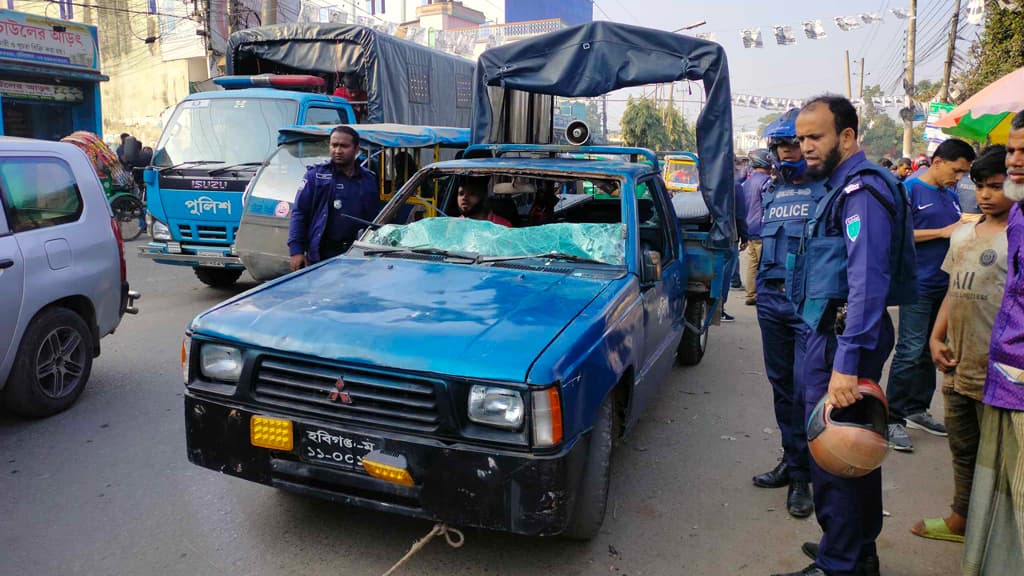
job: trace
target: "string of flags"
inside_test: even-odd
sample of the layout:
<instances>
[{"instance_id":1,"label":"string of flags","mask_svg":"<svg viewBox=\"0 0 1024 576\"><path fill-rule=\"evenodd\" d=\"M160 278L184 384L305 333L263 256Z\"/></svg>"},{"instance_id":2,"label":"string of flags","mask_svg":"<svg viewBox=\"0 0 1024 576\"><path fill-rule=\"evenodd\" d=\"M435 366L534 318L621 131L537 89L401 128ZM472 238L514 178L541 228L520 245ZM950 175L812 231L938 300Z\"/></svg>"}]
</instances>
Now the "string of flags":
<instances>
[{"instance_id":1,"label":"string of flags","mask_svg":"<svg viewBox=\"0 0 1024 576\"><path fill-rule=\"evenodd\" d=\"M732 94L732 105L737 106L781 111L803 107L804 100L798 99L752 95ZM904 105L904 96L876 96L868 99L858 98L850 100L856 106L860 106L869 102L877 109Z\"/></svg>"}]
</instances>

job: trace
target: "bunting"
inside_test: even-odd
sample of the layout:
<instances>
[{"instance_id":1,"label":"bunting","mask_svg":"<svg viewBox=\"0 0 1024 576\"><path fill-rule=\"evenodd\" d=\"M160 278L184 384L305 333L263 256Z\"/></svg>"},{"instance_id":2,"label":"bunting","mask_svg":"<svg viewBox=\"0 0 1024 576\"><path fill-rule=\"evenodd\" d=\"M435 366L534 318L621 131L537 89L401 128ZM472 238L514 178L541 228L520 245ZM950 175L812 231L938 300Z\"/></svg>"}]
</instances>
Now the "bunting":
<instances>
[{"instance_id":1,"label":"bunting","mask_svg":"<svg viewBox=\"0 0 1024 576\"><path fill-rule=\"evenodd\" d=\"M982 23L984 19L985 9L985 0L970 0L967 11L967 22L973 25L978 25Z\"/></svg>"},{"instance_id":2,"label":"bunting","mask_svg":"<svg viewBox=\"0 0 1024 576\"><path fill-rule=\"evenodd\" d=\"M841 30L845 32L859 29L862 25L861 19L854 17L837 17L834 18L835 25Z\"/></svg>"},{"instance_id":3,"label":"bunting","mask_svg":"<svg viewBox=\"0 0 1024 576\"><path fill-rule=\"evenodd\" d=\"M819 18L818 20L808 21L803 22L802 24L804 32L807 38L813 40L819 40L827 38L827 35L822 22Z\"/></svg>"},{"instance_id":4,"label":"bunting","mask_svg":"<svg viewBox=\"0 0 1024 576\"><path fill-rule=\"evenodd\" d=\"M796 44L796 38L793 31L793 27L788 25L777 25L773 27L773 31L777 44L781 46L792 45Z\"/></svg>"},{"instance_id":5,"label":"bunting","mask_svg":"<svg viewBox=\"0 0 1024 576\"><path fill-rule=\"evenodd\" d=\"M751 28L749 29L741 29L740 32L741 39L744 48L764 48L761 30L760 28Z\"/></svg>"}]
</instances>

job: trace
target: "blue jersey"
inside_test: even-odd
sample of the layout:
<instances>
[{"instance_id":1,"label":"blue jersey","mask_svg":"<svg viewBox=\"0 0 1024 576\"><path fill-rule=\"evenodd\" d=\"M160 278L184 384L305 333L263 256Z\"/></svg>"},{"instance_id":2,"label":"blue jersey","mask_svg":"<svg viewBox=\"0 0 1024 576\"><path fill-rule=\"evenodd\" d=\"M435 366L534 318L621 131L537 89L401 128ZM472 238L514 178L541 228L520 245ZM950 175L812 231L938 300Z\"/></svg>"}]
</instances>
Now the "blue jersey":
<instances>
[{"instance_id":1,"label":"blue jersey","mask_svg":"<svg viewBox=\"0 0 1024 576\"><path fill-rule=\"evenodd\" d=\"M930 185L918 178L910 178L905 183L911 205L911 211L915 230L934 229L943 228L960 220L961 216L961 208L955 192ZM945 292L948 285L948 275L940 269L949 247L949 239L939 238L916 244L918 289L919 294L933 294Z\"/></svg>"}]
</instances>

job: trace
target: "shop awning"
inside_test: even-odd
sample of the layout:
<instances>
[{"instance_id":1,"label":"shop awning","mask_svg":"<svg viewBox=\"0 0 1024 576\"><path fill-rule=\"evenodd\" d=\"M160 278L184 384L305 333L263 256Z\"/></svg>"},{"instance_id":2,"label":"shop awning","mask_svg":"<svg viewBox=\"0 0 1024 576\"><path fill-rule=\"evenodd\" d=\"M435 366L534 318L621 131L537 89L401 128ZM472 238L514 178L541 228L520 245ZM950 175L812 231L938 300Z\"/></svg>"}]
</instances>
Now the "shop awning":
<instances>
[{"instance_id":1,"label":"shop awning","mask_svg":"<svg viewBox=\"0 0 1024 576\"><path fill-rule=\"evenodd\" d=\"M96 71L38 64L32 64L0 58L0 67L5 75L15 74L50 77L56 79L83 82L97 82L108 81L109 77Z\"/></svg>"}]
</instances>

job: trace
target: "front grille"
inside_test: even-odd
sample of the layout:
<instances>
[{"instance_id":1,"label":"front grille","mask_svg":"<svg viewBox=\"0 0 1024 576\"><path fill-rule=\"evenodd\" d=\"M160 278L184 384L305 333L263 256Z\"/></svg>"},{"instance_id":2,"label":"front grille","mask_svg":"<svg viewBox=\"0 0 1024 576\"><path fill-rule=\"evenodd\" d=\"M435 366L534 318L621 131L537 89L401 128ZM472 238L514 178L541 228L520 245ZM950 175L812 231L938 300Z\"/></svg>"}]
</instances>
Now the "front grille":
<instances>
[{"instance_id":1,"label":"front grille","mask_svg":"<svg viewBox=\"0 0 1024 576\"><path fill-rule=\"evenodd\" d=\"M284 358L264 357L259 362L253 389L254 398L259 402L283 408L373 425L386 426L421 432L433 432L438 428L440 421L436 395L439 381L393 374L343 368L326 364ZM339 390L339 379L344 382Z\"/></svg>"},{"instance_id":2,"label":"front grille","mask_svg":"<svg viewBox=\"0 0 1024 576\"><path fill-rule=\"evenodd\" d=\"M179 234L184 240L188 240L192 239L192 228L190 224L179 224L178 226Z\"/></svg>"},{"instance_id":3,"label":"front grille","mask_svg":"<svg viewBox=\"0 0 1024 576\"><path fill-rule=\"evenodd\" d=\"M228 231L226 226L197 225L196 239L201 240L213 240L226 241L228 238Z\"/></svg>"}]
</instances>

